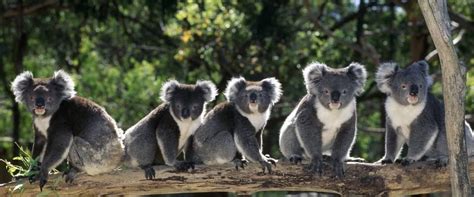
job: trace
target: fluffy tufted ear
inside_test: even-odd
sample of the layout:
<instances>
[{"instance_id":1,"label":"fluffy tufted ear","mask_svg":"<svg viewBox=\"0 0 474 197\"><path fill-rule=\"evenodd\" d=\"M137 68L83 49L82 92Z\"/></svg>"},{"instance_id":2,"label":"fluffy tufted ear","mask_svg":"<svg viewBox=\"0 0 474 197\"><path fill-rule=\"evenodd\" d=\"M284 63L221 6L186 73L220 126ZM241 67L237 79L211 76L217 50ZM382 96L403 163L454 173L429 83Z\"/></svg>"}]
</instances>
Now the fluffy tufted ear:
<instances>
[{"instance_id":1,"label":"fluffy tufted ear","mask_svg":"<svg viewBox=\"0 0 474 197\"><path fill-rule=\"evenodd\" d=\"M201 89L204 93L204 98L206 101L207 102L213 101L217 95L217 89L215 85L215 84L210 81L197 81L196 83L196 87Z\"/></svg>"},{"instance_id":2,"label":"fluffy tufted ear","mask_svg":"<svg viewBox=\"0 0 474 197\"><path fill-rule=\"evenodd\" d=\"M14 95L15 95L15 99L17 102L21 102L25 100L24 95L27 88L33 85L33 74L29 71L24 71L24 72L18 75L14 80L11 85L11 89Z\"/></svg>"},{"instance_id":3,"label":"fluffy tufted ear","mask_svg":"<svg viewBox=\"0 0 474 197\"><path fill-rule=\"evenodd\" d=\"M433 81L432 77L429 74L429 64L424 60L423 60L421 61L416 62L416 67L417 65L418 69L420 69L425 77L426 82L427 80L428 87L432 85Z\"/></svg>"},{"instance_id":4,"label":"fluffy tufted ear","mask_svg":"<svg viewBox=\"0 0 474 197\"><path fill-rule=\"evenodd\" d=\"M51 83L57 86L58 87L62 94L62 98L64 99L68 99L74 96L75 96L76 92L74 89L74 82L68 73L67 73L62 70L57 70L59 71L55 71L52 78L50 83Z\"/></svg>"},{"instance_id":5,"label":"fluffy tufted ear","mask_svg":"<svg viewBox=\"0 0 474 197\"><path fill-rule=\"evenodd\" d=\"M235 77L230 80L229 80L225 91L224 94L228 101L232 101L234 100L237 93L246 87L246 80L242 77Z\"/></svg>"},{"instance_id":6,"label":"fluffy tufted ear","mask_svg":"<svg viewBox=\"0 0 474 197\"><path fill-rule=\"evenodd\" d=\"M179 82L175 80L169 80L169 81L162 85L160 93L160 99L165 102L170 102L172 98L172 94L175 89L179 86Z\"/></svg>"},{"instance_id":7,"label":"fluffy tufted ear","mask_svg":"<svg viewBox=\"0 0 474 197\"><path fill-rule=\"evenodd\" d=\"M367 74L366 70L364 66L358 63L352 62L347 68L347 76L348 76L353 80L355 81L357 85L357 89L355 91L356 95L358 95L363 92L363 89L367 78Z\"/></svg>"},{"instance_id":8,"label":"fluffy tufted ear","mask_svg":"<svg viewBox=\"0 0 474 197\"><path fill-rule=\"evenodd\" d=\"M271 100L272 104L274 104L279 101L281 94L282 96L281 84L276 78L272 77L273 78L267 78L262 80L262 89L269 93Z\"/></svg>"},{"instance_id":9,"label":"fluffy tufted ear","mask_svg":"<svg viewBox=\"0 0 474 197\"><path fill-rule=\"evenodd\" d=\"M388 84L388 83L393 76L398 72L399 68L399 67L396 63L392 62L387 62L389 63L384 63L380 65L377 71L375 80L380 91L384 93L389 93L391 92L389 87Z\"/></svg>"},{"instance_id":10,"label":"fluffy tufted ear","mask_svg":"<svg viewBox=\"0 0 474 197\"><path fill-rule=\"evenodd\" d=\"M310 64L303 69L303 75L306 87L308 91L309 94L310 92L310 91L314 85L318 84L318 83L322 78L325 74L327 70L327 66L324 64L317 62L315 62Z\"/></svg>"}]
</instances>

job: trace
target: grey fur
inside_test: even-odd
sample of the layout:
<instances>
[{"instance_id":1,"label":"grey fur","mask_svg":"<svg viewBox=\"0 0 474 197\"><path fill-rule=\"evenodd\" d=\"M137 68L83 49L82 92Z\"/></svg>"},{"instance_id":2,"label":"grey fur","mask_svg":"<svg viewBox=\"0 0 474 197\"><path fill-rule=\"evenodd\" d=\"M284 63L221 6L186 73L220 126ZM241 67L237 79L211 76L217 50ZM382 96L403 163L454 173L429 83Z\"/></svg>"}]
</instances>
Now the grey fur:
<instances>
[{"instance_id":1,"label":"grey fur","mask_svg":"<svg viewBox=\"0 0 474 197\"><path fill-rule=\"evenodd\" d=\"M298 105L287 118L280 131L280 137L279 141L280 149L284 156L292 162L297 163L304 158L311 159L310 168L312 171L321 173L322 160L323 154L331 156L336 176L343 176L343 161L349 158L350 151L355 140L356 134L356 109L355 97L360 94L363 90L367 75L364 66L357 63L352 63L347 67L339 69L334 69L329 67L324 64L316 62L309 65L303 70L303 75L307 90L307 94L302 99Z\"/></svg>"},{"instance_id":2,"label":"grey fur","mask_svg":"<svg viewBox=\"0 0 474 197\"><path fill-rule=\"evenodd\" d=\"M200 160L206 164L221 164L233 161L241 164L247 157L250 161L261 163L264 172L266 168L271 173L271 164L277 161L262 154L262 135L264 127L270 115L271 108L279 99L281 95L281 84L274 78L267 78L257 82L246 80L242 77L231 79L228 83L225 93L227 101L219 104L210 111L206 116L202 125L195 133L193 142L193 149Z\"/></svg>"},{"instance_id":3,"label":"grey fur","mask_svg":"<svg viewBox=\"0 0 474 197\"><path fill-rule=\"evenodd\" d=\"M385 106L387 112L385 148L385 154L381 161L383 163L391 163L397 159L404 143L408 144L408 151L407 156L401 163L406 165L419 160L424 156L430 159L439 161L439 164L446 165L447 161L447 145L444 118L444 108L442 103L432 95L429 91L432 81L429 75L429 65L424 61L420 61L412 64L404 69L399 68L396 63L387 63L380 65L376 77L376 81L380 90L388 96ZM473 146L474 142L472 131L466 122L465 134L468 147L468 155L472 156L474 152Z\"/></svg>"},{"instance_id":4,"label":"grey fur","mask_svg":"<svg viewBox=\"0 0 474 197\"><path fill-rule=\"evenodd\" d=\"M118 166L124 154L122 145L120 139L122 132L117 126L115 121L111 118L103 108L91 101L81 97L75 96L74 85L73 81L68 74L61 70L54 73L53 77L44 79L34 78L31 72L27 71L17 76L12 85L12 89L18 102L26 103L27 108L33 115L35 135L35 141L32 152L34 158L41 162L39 178L41 189L47 181L49 171L54 168L67 158L71 168L75 169L66 177L68 182L72 181L76 172L83 171L90 175L108 172L112 170Z\"/></svg>"},{"instance_id":5,"label":"grey fur","mask_svg":"<svg viewBox=\"0 0 474 197\"><path fill-rule=\"evenodd\" d=\"M178 161L176 158L186 149L190 148L189 141L190 137L201 123L204 116L206 103L212 101L215 97L217 93L217 89L213 83L209 81L197 81L195 85L181 84L174 80L170 80L163 85L161 89L161 98L164 102L133 126L126 131L124 141L128 161L130 165L142 168L145 172L145 179L154 179L155 173L153 166L156 154L159 148L166 165L173 166L180 170L186 170L193 165L189 162L188 155L185 154L186 161Z\"/></svg>"}]
</instances>

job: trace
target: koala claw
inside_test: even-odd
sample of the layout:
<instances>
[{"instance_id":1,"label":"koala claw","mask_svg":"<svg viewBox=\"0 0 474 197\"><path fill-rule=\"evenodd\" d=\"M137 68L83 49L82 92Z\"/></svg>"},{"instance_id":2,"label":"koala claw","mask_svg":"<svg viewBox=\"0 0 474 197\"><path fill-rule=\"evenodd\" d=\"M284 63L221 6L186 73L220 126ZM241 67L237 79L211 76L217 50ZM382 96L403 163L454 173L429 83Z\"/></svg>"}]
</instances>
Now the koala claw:
<instances>
[{"instance_id":1,"label":"koala claw","mask_svg":"<svg viewBox=\"0 0 474 197\"><path fill-rule=\"evenodd\" d=\"M148 180L153 180L155 177L155 171L152 165L147 165L142 167L140 167L144 170L145 174L145 178Z\"/></svg>"},{"instance_id":2,"label":"koala claw","mask_svg":"<svg viewBox=\"0 0 474 197\"><path fill-rule=\"evenodd\" d=\"M302 163L303 157L298 155L294 155L290 156L289 160L292 164L297 165Z\"/></svg>"},{"instance_id":3,"label":"koala claw","mask_svg":"<svg viewBox=\"0 0 474 197\"><path fill-rule=\"evenodd\" d=\"M320 177L322 174L322 169L323 167L322 162L323 164L322 159L314 159L306 169L313 173L317 173Z\"/></svg>"},{"instance_id":4,"label":"koala claw","mask_svg":"<svg viewBox=\"0 0 474 197\"><path fill-rule=\"evenodd\" d=\"M245 169L245 168L248 164L248 160L244 159L234 159L233 162L235 166L235 169L238 170L239 170L239 167L243 169Z\"/></svg>"},{"instance_id":5,"label":"koala claw","mask_svg":"<svg viewBox=\"0 0 474 197\"><path fill-rule=\"evenodd\" d=\"M266 161L262 161L260 162L262 166L263 173L265 173L265 169L267 169L268 173L268 174L272 174L272 166L271 162Z\"/></svg>"},{"instance_id":6,"label":"koala claw","mask_svg":"<svg viewBox=\"0 0 474 197\"><path fill-rule=\"evenodd\" d=\"M181 161L177 162L174 166L177 171L187 172L190 169L194 170L195 169L194 162L190 161Z\"/></svg>"},{"instance_id":7,"label":"koala claw","mask_svg":"<svg viewBox=\"0 0 474 197\"><path fill-rule=\"evenodd\" d=\"M77 171L73 168L69 169L69 170L64 172L62 176L63 177L65 178L65 182L68 183L72 183L74 180L76 176Z\"/></svg>"},{"instance_id":8,"label":"koala claw","mask_svg":"<svg viewBox=\"0 0 474 197\"><path fill-rule=\"evenodd\" d=\"M267 162L271 163L274 167L276 167L276 163L279 161L277 159L271 158L269 154L264 155L266 158Z\"/></svg>"},{"instance_id":9,"label":"koala claw","mask_svg":"<svg viewBox=\"0 0 474 197\"><path fill-rule=\"evenodd\" d=\"M41 193L43 188L47 182L47 178L43 176L40 176L39 181L39 185Z\"/></svg>"},{"instance_id":10,"label":"koala claw","mask_svg":"<svg viewBox=\"0 0 474 197\"><path fill-rule=\"evenodd\" d=\"M442 168L447 166L448 164L448 160L446 159L437 159L435 162L436 169L437 168Z\"/></svg>"},{"instance_id":11,"label":"koala claw","mask_svg":"<svg viewBox=\"0 0 474 197\"><path fill-rule=\"evenodd\" d=\"M402 159L400 163L401 163L402 166L407 166L415 162L415 160L404 158L406 159Z\"/></svg>"},{"instance_id":12,"label":"koala claw","mask_svg":"<svg viewBox=\"0 0 474 197\"><path fill-rule=\"evenodd\" d=\"M333 169L336 176L336 178L341 178L345 176L344 168L343 165L344 165L343 162L335 160L333 162Z\"/></svg>"},{"instance_id":13,"label":"koala claw","mask_svg":"<svg viewBox=\"0 0 474 197\"><path fill-rule=\"evenodd\" d=\"M30 175L28 178L30 184L34 183L34 181L35 183L37 179L37 175Z\"/></svg>"}]
</instances>

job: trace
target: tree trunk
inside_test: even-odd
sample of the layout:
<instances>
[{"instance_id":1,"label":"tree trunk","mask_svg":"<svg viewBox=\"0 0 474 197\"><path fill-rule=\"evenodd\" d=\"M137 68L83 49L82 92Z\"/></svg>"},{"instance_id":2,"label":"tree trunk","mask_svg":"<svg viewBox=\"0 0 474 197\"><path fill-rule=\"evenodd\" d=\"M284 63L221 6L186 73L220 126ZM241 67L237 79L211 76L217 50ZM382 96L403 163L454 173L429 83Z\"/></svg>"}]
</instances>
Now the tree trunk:
<instances>
[{"instance_id":1,"label":"tree trunk","mask_svg":"<svg viewBox=\"0 0 474 197\"><path fill-rule=\"evenodd\" d=\"M322 177L305 171L302 165L291 165L287 163L279 163L271 175L261 173L261 169L258 164L252 163L245 169L235 170L232 165L208 166L199 166L191 172L175 172L171 167L159 166L155 167L157 175L155 180L144 180L143 170L137 169L118 170L110 173L94 176L80 174L72 184L66 184L60 174L50 176L46 186L41 194L45 194L62 196L77 195L129 195L133 196L140 195L183 193L228 192L247 195L262 191L287 191L336 193L343 196L350 195L377 196L397 196L432 193L450 190L449 174L447 168L437 168L434 163L418 162L407 167L398 164L380 165L365 163L349 163L344 178L338 179L333 177L332 168L325 163ZM20 194L24 196L32 196L40 194L38 183L29 184L27 180L0 185L0 196L12 196ZM20 183L24 183L24 191L10 191ZM474 170L474 163L469 166Z\"/></svg>"},{"instance_id":2,"label":"tree trunk","mask_svg":"<svg viewBox=\"0 0 474 197\"><path fill-rule=\"evenodd\" d=\"M459 61L453 45L452 40L447 9L447 4L445 0L418 0L419 4L434 43L439 54L441 64L445 113L445 122L449 152L449 168L451 179L451 185L453 196L470 196L471 189L470 184L468 170L468 160L466 152L466 146L464 134L464 118L465 76L465 70Z\"/></svg>"}]
</instances>

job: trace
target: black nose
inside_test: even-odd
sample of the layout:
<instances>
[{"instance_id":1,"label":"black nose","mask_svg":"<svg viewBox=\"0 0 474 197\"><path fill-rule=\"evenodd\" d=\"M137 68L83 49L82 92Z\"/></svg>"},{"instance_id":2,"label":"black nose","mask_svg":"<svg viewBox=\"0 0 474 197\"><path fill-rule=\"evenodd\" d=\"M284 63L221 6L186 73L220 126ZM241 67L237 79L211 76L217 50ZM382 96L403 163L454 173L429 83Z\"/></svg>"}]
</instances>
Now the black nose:
<instances>
[{"instance_id":1,"label":"black nose","mask_svg":"<svg viewBox=\"0 0 474 197\"><path fill-rule=\"evenodd\" d=\"M45 105L45 101L43 97L38 97L35 99L35 103L36 107L44 107Z\"/></svg>"},{"instance_id":2,"label":"black nose","mask_svg":"<svg viewBox=\"0 0 474 197\"><path fill-rule=\"evenodd\" d=\"M417 85L413 84L410 86L410 94L409 92L410 96L417 96L419 90Z\"/></svg>"},{"instance_id":3,"label":"black nose","mask_svg":"<svg viewBox=\"0 0 474 197\"><path fill-rule=\"evenodd\" d=\"M338 91L335 91L331 92L331 100L333 103L337 103L339 102L341 93Z\"/></svg>"},{"instance_id":4,"label":"black nose","mask_svg":"<svg viewBox=\"0 0 474 197\"><path fill-rule=\"evenodd\" d=\"M249 95L251 101L255 102L257 99L257 94L255 93L251 93L250 96Z\"/></svg>"},{"instance_id":5,"label":"black nose","mask_svg":"<svg viewBox=\"0 0 474 197\"><path fill-rule=\"evenodd\" d=\"M186 108L182 109L181 115L183 119L184 117L185 119L189 117L190 115L190 110Z\"/></svg>"}]
</instances>

